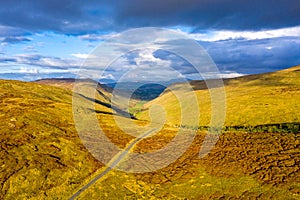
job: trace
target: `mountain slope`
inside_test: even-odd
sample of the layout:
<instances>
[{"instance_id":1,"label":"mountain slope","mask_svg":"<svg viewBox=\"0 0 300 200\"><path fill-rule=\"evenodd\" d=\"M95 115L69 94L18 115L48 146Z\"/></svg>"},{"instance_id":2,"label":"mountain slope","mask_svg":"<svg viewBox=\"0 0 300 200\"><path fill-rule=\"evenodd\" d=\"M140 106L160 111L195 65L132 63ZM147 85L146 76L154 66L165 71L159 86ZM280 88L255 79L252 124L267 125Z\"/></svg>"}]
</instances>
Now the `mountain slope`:
<instances>
[{"instance_id":1,"label":"mountain slope","mask_svg":"<svg viewBox=\"0 0 300 200\"><path fill-rule=\"evenodd\" d=\"M299 175L300 153L300 142L299 133L265 133L227 132L221 135L216 145L209 155L203 158L199 158L199 152L206 132L198 131L194 141L184 154L174 162L162 169L153 172L134 174L112 170L83 193L78 199L241 199L246 198L253 199L257 198L266 199L299 199L300 195ZM0 180L1 188L0 199L67 199L104 170L104 165L93 158L81 142L74 125L72 111L72 90L39 84L0 80L0 117L1 163ZM299 67L279 72L225 80L228 102L227 117L227 124L243 124L242 118L245 117L254 124L261 124L270 118L262 114L257 115L261 110L270 112L274 123L293 122L298 122L297 102L299 95ZM123 150L135 137L127 134L142 128L132 125L137 124L144 126L147 122L111 115L114 110L109 106L110 100L105 98L100 94L96 93L96 101L90 96L73 95L82 101L82 106L88 105L92 108L96 107L96 115L104 132L111 141ZM156 135L142 140L133 147L132 151L141 153L154 151L163 147L171 141L179 129L165 125ZM147 108L156 103L164 105L169 115L167 120L172 126L176 123L178 111L176 105L176 100L170 91L166 90L160 97L146 104ZM205 112L209 115L209 94L202 81L193 81L192 84L200 101L202 115L200 119L206 119ZM126 133L119 128L114 121L114 117L120 118L130 130ZM281 109L287 116L280 118L275 115ZM180 89L180 84L174 84L173 88ZM270 104L272 109L265 105L265 101ZM143 111L140 116L146 115L148 111ZM89 89L89 83L83 83ZM283 104L287 99L292 101ZM247 105L253 109L247 110ZM185 109L190 109L187 104ZM91 136L87 133L87 138Z\"/></svg>"},{"instance_id":2,"label":"mountain slope","mask_svg":"<svg viewBox=\"0 0 300 200\"><path fill-rule=\"evenodd\" d=\"M3 199L4 195L7 199L16 198L21 198L28 199L35 196L41 198L48 196L56 196L61 192L66 192L80 183L82 179L88 176L102 165L90 155L81 143L76 133L72 119L71 104L71 92L63 89L47 86L42 86L37 84L14 81L1 81L0 82L0 114L1 165L1 174L0 179L1 189L0 198Z\"/></svg>"},{"instance_id":3,"label":"mountain slope","mask_svg":"<svg viewBox=\"0 0 300 200\"><path fill-rule=\"evenodd\" d=\"M292 123L300 123L300 113L298 112L300 109L300 67L298 66L289 69L271 73L256 75L252 75L236 78L224 80L226 95L226 117L225 126L253 126L265 124ZM164 93L163 93L157 98L144 105L145 111L137 115L138 118L143 119L149 119L147 109L153 105L158 104L164 107L168 115L167 118L167 123L175 125L180 125L180 111L185 109L189 109L189 104L183 104L180 110L180 108L178 101L174 95L170 90L180 90L181 86L181 83L171 85ZM208 126L210 121L211 113L211 104L209 92L207 89L204 81L191 81L190 84L193 87L198 98L198 102L200 110L200 126Z\"/></svg>"},{"instance_id":4,"label":"mountain slope","mask_svg":"<svg viewBox=\"0 0 300 200\"><path fill-rule=\"evenodd\" d=\"M96 170L100 170L103 165L92 156L83 145L76 131L73 119L72 110L72 91L56 87L25 82L0 80L0 139L1 145L0 164L1 168L0 175L0 185L1 189L0 198L13 199L17 198L21 199L25 199L66 198L72 195L73 190L79 187L86 178L93 174ZM114 143L122 148L133 137L124 135L120 129L114 124L112 116L104 113L112 112L111 108L99 104L87 99L81 98L84 101L88 101L103 113L97 115L103 125L103 129ZM129 120L125 118L122 120Z\"/></svg>"}]
</instances>

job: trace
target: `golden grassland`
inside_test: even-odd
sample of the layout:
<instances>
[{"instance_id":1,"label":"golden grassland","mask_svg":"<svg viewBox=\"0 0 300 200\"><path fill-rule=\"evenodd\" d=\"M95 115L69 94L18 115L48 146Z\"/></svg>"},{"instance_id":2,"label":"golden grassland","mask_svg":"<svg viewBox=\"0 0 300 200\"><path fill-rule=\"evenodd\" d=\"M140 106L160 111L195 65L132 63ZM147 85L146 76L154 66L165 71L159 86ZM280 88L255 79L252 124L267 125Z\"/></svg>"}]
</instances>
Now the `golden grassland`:
<instances>
[{"instance_id":1,"label":"golden grassland","mask_svg":"<svg viewBox=\"0 0 300 200\"><path fill-rule=\"evenodd\" d=\"M29 199L34 197L42 199L47 197L51 198L58 197L65 193L70 193L70 188L76 188L79 183L85 178L89 176L102 165L90 155L82 144L76 133L72 118L71 103L71 92L63 89L47 86L42 86L37 84L14 81L1 81L0 85L1 115L0 113L1 151L1 174L0 178L1 186L1 199Z\"/></svg>"},{"instance_id":2,"label":"golden grassland","mask_svg":"<svg viewBox=\"0 0 300 200\"><path fill-rule=\"evenodd\" d=\"M194 141L185 153L173 163L162 169L153 172L132 174L113 170L80 195L78 199L256 199L300 199L300 142L299 133L262 133L228 132L222 134L215 147L209 155L203 158L199 158L199 151L206 132L198 130ZM0 180L1 188L0 199L66 199L104 170L105 166L94 158L83 145L76 131L72 114L72 93L68 88L70 84L60 83L54 85L59 87L14 81L2 81L0 83L0 117L1 163ZM287 70L261 75L255 75L233 79L225 80L225 87L227 98L226 126L271 124L282 123L299 123L300 81L300 67L295 67ZM147 109L156 103L161 105L165 108L167 116L167 124L154 136L144 139L135 145L132 151L142 153L159 149L173 139L178 130L175 125L181 124L178 118L180 115L178 103L172 92L165 92L158 98L145 104L141 102L129 110L141 120L135 120L113 115L118 113L109 106L110 92L99 86L94 105L100 125L110 140L122 149L135 137L127 134L116 125L114 117L120 118L130 131L134 132L138 125L144 126L150 123ZM210 107L209 94L202 82L195 81L191 83L198 97L201 114L200 125L206 126L210 119ZM91 95L86 98L82 98L83 104L91 102ZM187 101L180 107L187 110L191 109Z\"/></svg>"},{"instance_id":3,"label":"golden grassland","mask_svg":"<svg viewBox=\"0 0 300 200\"><path fill-rule=\"evenodd\" d=\"M50 86L14 81L3 81L0 82L0 92L1 110L0 114L1 164L1 174L0 179L1 187L0 200L4 197L8 199L22 198L29 199L34 197L38 199L43 199L47 197L50 199L66 197L70 196L73 189L78 187L84 179L100 169L103 165L92 156L83 145L75 129L72 113L72 91ZM117 130L108 123L108 126L104 127L110 130L108 135L115 143L121 147L126 141L119 130ZM97 105L97 109L112 112L111 109L101 105Z\"/></svg>"},{"instance_id":4,"label":"golden grassland","mask_svg":"<svg viewBox=\"0 0 300 200\"><path fill-rule=\"evenodd\" d=\"M173 163L162 169L152 172L135 174L113 171L93 185L90 189L85 191L80 197L80 199L246 199L298 199L300 196L300 184L299 167L297 164L300 160L299 141L300 137L290 134L283 135L279 134L271 134L271 141L266 134L255 134L251 135L243 133L231 134L226 134L222 135L216 146L210 155L203 159L199 158L198 153L204 137L204 133L198 133L193 143L187 151L178 159ZM136 147L136 151L140 150L144 151L143 147L153 149L152 144L157 139L153 139ZM175 129L168 129L163 131L176 132ZM284 142L278 141L280 137L284 139ZM172 137L171 134L166 137Z\"/></svg>"},{"instance_id":5,"label":"golden grassland","mask_svg":"<svg viewBox=\"0 0 300 200\"><path fill-rule=\"evenodd\" d=\"M225 126L254 126L258 125L300 122L300 67L294 67L289 69L272 73L257 75L253 75L237 78L224 80L226 95L226 113ZM192 98L192 94L189 93L185 94L186 102L181 102L181 105L173 92L165 92L159 97L145 104L145 111L138 113L137 116L140 119L149 119L148 108L155 104L161 105L165 110L167 114L167 124L177 125L181 124L181 112L185 112L192 109L188 102L188 98ZM192 81L191 83L195 90L195 94L197 95L200 112L200 121L199 126L208 126L211 118L211 103L209 91L207 90L203 81ZM185 89L177 85L172 86L177 90L183 90Z\"/></svg>"}]
</instances>

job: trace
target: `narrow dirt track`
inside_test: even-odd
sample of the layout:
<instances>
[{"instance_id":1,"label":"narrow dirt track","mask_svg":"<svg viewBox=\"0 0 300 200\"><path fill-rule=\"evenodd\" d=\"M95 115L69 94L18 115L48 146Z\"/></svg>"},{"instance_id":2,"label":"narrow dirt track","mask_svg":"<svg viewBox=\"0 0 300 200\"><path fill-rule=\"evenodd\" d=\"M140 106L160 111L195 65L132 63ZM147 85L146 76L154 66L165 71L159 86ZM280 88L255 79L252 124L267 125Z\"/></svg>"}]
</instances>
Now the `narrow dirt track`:
<instances>
[{"instance_id":1,"label":"narrow dirt track","mask_svg":"<svg viewBox=\"0 0 300 200\"><path fill-rule=\"evenodd\" d=\"M108 164L105 169L102 173L98 175L81 188L69 198L69 200L73 200L77 198L81 193L87 189L97 181L104 176L109 173L112 169L118 165L129 152L137 143L149 135L154 131L157 129L151 129L151 130L147 132L141 136L136 138L130 142L124 150L120 152L115 156L111 160Z\"/></svg>"}]
</instances>

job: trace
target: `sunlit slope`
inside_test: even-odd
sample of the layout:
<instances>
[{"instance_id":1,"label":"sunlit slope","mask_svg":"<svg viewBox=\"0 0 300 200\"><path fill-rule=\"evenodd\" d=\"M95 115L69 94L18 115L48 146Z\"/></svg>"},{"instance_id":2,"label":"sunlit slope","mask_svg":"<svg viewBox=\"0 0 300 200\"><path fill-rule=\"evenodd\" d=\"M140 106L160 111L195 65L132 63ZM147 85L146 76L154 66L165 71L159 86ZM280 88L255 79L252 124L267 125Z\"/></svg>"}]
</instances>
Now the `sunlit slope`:
<instances>
[{"instance_id":1,"label":"sunlit slope","mask_svg":"<svg viewBox=\"0 0 300 200\"><path fill-rule=\"evenodd\" d=\"M226 117L225 126L252 126L266 124L291 123L296 122L300 122L300 104L300 67L299 66L268 74L253 75L242 77L224 80L226 95ZM189 92L182 95L185 96L184 101L180 100L181 104L172 92L172 90L177 92L181 90L184 92L184 88L180 86L183 83L179 83L170 86L170 90L166 90L161 96L146 104L145 105L145 110L137 115L138 118L144 119L148 119L148 108L155 104L163 106L167 114L167 124L180 125L181 109L184 111L194 109L189 105L188 101L193 95ZM203 81L192 81L191 84L194 89L198 99L198 103L200 111L200 125L205 126L209 125L211 116L211 104L210 95Z\"/></svg>"},{"instance_id":2,"label":"sunlit slope","mask_svg":"<svg viewBox=\"0 0 300 200\"><path fill-rule=\"evenodd\" d=\"M49 85L65 89L70 90L76 93L81 93L82 97L87 99L91 102L96 101L95 109L98 113L115 114L124 115L124 112L127 112L128 108L126 99L123 97L127 94L118 90L114 90L106 85L98 83L93 80L89 79L64 79L57 78L53 79L41 79L34 82L44 85ZM137 100L131 98L130 103L132 105L136 104ZM113 94L113 99L111 98Z\"/></svg>"},{"instance_id":3,"label":"sunlit slope","mask_svg":"<svg viewBox=\"0 0 300 200\"><path fill-rule=\"evenodd\" d=\"M85 90L89 91L89 94L89 95L84 96L90 99L91 101L95 98L103 103L102 105L100 104L96 104L97 108L95 108L104 112L112 112L108 105L110 102L111 93L111 89L102 85L98 84L98 88L97 86L96 88L97 83L91 80L84 80L66 79L41 79L43 80L38 80L34 82L44 85L48 85L57 87L65 89L72 91L74 90L74 86L76 86L76 88L81 88L81 90ZM90 91L94 91L93 95Z\"/></svg>"},{"instance_id":4,"label":"sunlit slope","mask_svg":"<svg viewBox=\"0 0 300 200\"><path fill-rule=\"evenodd\" d=\"M199 158L199 151L205 135L199 132L189 149L177 160L163 169L148 173L134 174L121 172L114 170L98 181L82 194L78 199L201 199L236 198L241 199L245 197L268 199L297 199L299 195L299 134L245 134L228 133L221 136L215 148L210 155L203 160ZM0 114L1 166L0 176L1 186L0 199L67 199L95 176L106 168L92 157L82 144L75 130L72 112L72 91L33 83L27 83L15 81L0 81L0 90L1 110ZM95 108L100 112L96 115L100 122L99 124L110 140L122 149L135 137L126 134L114 123L114 117L119 118L127 128L127 133L138 132L141 128L133 125L139 124L144 126L147 122L130 119L105 113L101 109L106 106ZM133 152L146 152L156 150L162 147L172 139L176 133L178 129L166 126L157 135L143 140L134 147ZM80 98L80 105L94 107L101 103L79 95L75 95L75 98ZM200 96L203 102L209 104L204 96ZM183 105L189 105L188 98L183 101ZM192 94L184 94L180 97L192 97ZM87 138L94 139L87 133ZM199 83L193 85L198 87ZM153 121L160 119L156 117ZM274 162L269 162L271 158Z\"/></svg>"},{"instance_id":5,"label":"sunlit slope","mask_svg":"<svg viewBox=\"0 0 300 200\"><path fill-rule=\"evenodd\" d=\"M40 79L33 82L44 85L49 85L58 87L66 89L72 90L74 85L75 79L71 78L55 78L51 79Z\"/></svg>"},{"instance_id":6,"label":"sunlit slope","mask_svg":"<svg viewBox=\"0 0 300 200\"><path fill-rule=\"evenodd\" d=\"M28 199L34 197L38 199L44 199L47 197L59 198L58 197L70 194L72 188L76 188L83 180L90 175L97 169L101 168L102 164L94 159L88 152L82 144L76 133L72 116L72 94L70 91L54 87L31 83L27 83L15 81L6 81L0 80L0 136L1 146L0 163L1 161L0 184L1 188L0 199Z\"/></svg>"},{"instance_id":7,"label":"sunlit slope","mask_svg":"<svg viewBox=\"0 0 300 200\"><path fill-rule=\"evenodd\" d=\"M101 170L104 165L95 159L84 146L76 130L73 118L72 107L72 98L77 99L80 106L91 109L90 116L96 116L99 121L99 125L109 139L117 146L123 148L134 137L124 133L114 122L114 116L127 125L128 130L134 131L135 127L132 119L123 117L116 106L113 110L107 97L96 91L96 100L91 96L84 96L84 94L75 94L69 89L67 89L34 83L0 80L0 143L1 141L0 164L1 168L0 175L0 199L67 199L79 188L97 171ZM93 138L93 134L87 132L83 134L93 141L98 138ZM82 88L91 89L90 84L85 82ZM110 114L116 112L116 116Z\"/></svg>"}]
</instances>

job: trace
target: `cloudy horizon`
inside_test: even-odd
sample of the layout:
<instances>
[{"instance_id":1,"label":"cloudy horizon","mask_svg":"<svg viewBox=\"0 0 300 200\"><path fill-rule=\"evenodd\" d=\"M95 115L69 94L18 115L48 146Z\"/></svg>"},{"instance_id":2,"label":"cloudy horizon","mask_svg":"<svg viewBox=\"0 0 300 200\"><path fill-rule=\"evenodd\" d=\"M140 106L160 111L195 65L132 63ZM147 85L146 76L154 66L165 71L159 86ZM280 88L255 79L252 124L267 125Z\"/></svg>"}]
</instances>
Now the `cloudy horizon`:
<instances>
[{"instance_id":1,"label":"cloudy horizon","mask_svg":"<svg viewBox=\"0 0 300 200\"><path fill-rule=\"evenodd\" d=\"M150 0L143 1L133 0L109 2L105 1L91 1L87 2L62 0L46 1L30 1L1 1L0 16L0 79L15 79L29 81L44 78L65 78L76 77L76 73L92 50L107 39L131 28L156 27L171 29L175 30L198 42L208 53L214 61L220 72L220 76L226 78L249 74L263 73L300 65L300 2L296 0L287 1L259 1L243 2L236 0L194 0L188 1L178 0L174 1L168 0L164 1ZM178 58L155 51L142 50L134 55L123 57L122 63L137 65L150 64L144 59L151 59L151 66L158 66L169 65L175 67L183 63ZM113 79L116 75L110 74L108 78ZM163 68L157 67L152 67L158 71ZM119 64L116 69L123 66Z\"/></svg>"}]
</instances>

